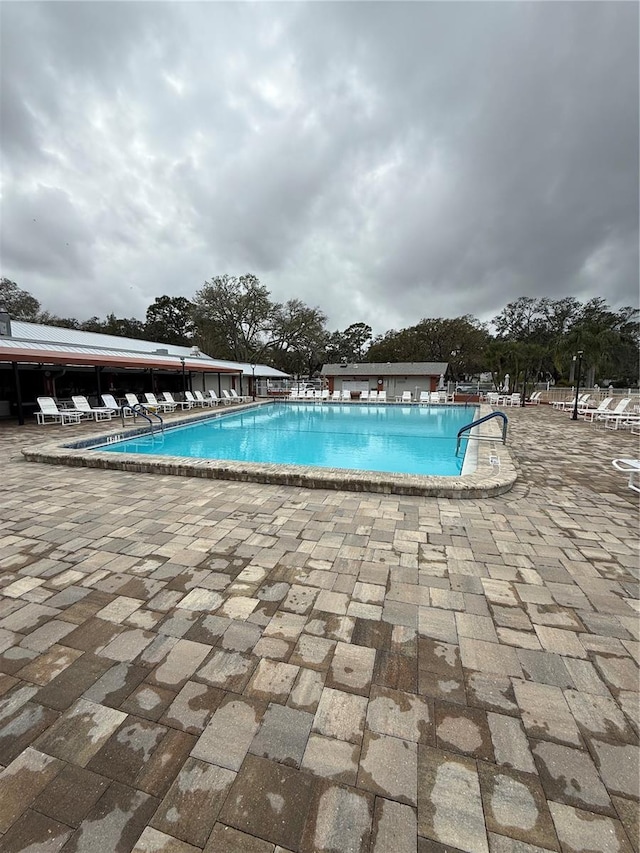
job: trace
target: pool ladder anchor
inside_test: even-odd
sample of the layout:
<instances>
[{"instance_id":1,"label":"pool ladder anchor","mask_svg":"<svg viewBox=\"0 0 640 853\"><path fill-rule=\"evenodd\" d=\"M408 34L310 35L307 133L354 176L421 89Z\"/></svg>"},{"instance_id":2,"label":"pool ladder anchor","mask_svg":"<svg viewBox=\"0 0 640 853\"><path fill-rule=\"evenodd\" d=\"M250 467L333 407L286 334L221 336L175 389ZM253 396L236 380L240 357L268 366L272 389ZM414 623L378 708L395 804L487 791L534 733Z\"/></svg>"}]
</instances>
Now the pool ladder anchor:
<instances>
[{"instance_id":1,"label":"pool ladder anchor","mask_svg":"<svg viewBox=\"0 0 640 853\"><path fill-rule=\"evenodd\" d=\"M487 415L461 427L457 434L456 456L458 455L462 438L473 439L479 441L495 441L495 437L483 436L469 435L469 431L473 428L496 417L503 418L502 433L502 444L506 444L508 420L507 416L502 411L495 411Z\"/></svg>"}]
</instances>

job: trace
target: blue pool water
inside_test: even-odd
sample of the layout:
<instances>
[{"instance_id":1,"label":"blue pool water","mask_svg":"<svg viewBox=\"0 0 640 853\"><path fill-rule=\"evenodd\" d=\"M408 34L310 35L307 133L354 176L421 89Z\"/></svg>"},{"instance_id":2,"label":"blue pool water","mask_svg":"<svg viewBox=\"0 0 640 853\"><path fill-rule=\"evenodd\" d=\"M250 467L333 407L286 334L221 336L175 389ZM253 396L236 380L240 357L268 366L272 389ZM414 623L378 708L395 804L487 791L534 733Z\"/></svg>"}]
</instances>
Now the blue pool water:
<instances>
[{"instance_id":1,"label":"blue pool water","mask_svg":"<svg viewBox=\"0 0 640 853\"><path fill-rule=\"evenodd\" d=\"M457 430L477 417L477 409L470 407L333 404L275 403L201 421L195 424L169 429L153 438L146 436L107 445L99 449L109 452L121 452L253 462L290 464L384 472L456 476L461 474L464 453L455 456Z\"/></svg>"}]
</instances>

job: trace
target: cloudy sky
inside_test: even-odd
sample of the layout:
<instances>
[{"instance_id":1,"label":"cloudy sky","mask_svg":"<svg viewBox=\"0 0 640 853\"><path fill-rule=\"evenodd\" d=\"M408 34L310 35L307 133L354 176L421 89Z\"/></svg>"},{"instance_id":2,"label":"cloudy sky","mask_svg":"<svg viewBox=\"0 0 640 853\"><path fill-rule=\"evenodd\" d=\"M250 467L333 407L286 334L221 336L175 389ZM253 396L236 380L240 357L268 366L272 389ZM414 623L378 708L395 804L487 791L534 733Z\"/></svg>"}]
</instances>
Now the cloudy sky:
<instances>
[{"instance_id":1,"label":"cloudy sky","mask_svg":"<svg viewBox=\"0 0 640 853\"><path fill-rule=\"evenodd\" d=\"M518 295L604 297L614 306L638 303L638 5L631 2L317 2L311 3L1 2L2 171L1 273L38 297L44 308L63 316L143 316L156 295L191 295L212 275L256 273L277 301L295 297L326 312L330 330L366 321L378 332L415 324L420 318L472 314L488 320Z\"/></svg>"}]
</instances>

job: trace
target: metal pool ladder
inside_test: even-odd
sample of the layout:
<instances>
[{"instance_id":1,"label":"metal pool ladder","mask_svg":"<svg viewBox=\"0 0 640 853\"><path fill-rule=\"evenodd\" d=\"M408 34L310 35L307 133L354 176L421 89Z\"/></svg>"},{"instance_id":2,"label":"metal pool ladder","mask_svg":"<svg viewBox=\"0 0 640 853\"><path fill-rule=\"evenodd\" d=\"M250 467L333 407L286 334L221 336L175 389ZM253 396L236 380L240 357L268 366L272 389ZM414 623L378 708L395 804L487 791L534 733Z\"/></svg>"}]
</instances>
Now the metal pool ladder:
<instances>
[{"instance_id":1,"label":"metal pool ladder","mask_svg":"<svg viewBox=\"0 0 640 853\"><path fill-rule=\"evenodd\" d=\"M467 440L472 438L480 441L485 440L496 441L491 437L487 437L467 435L462 435L469 431L474 427L483 423L495 417L499 417L503 419L502 434L502 443L506 445L508 418L502 411L495 411L487 415L468 424L461 427L457 434L456 457L460 448L460 444L463 437L467 438Z\"/></svg>"},{"instance_id":2,"label":"metal pool ladder","mask_svg":"<svg viewBox=\"0 0 640 853\"><path fill-rule=\"evenodd\" d=\"M153 438L154 434L154 423L151 418L152 415L159 420L162 432L164 432L164 422L161 416L157 412L153 412L142 404L140 403L130 408L134 415L140 415L148 421L150 425L150 433ZM123 427L124 425L124 418L123 420Z\"/></svg>"}]
</instances>

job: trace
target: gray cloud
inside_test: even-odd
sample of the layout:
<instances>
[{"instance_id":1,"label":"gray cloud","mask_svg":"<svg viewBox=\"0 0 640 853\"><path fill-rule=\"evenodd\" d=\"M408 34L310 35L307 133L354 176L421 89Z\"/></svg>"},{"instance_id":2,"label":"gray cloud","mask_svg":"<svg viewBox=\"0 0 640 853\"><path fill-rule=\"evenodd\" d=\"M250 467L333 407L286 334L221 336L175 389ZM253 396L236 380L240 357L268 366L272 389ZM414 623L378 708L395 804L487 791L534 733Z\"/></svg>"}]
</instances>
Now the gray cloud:
<instances>
[{"instance_id":1,"label":"gray cloud","mask_svg":"<svg viewBox=\"0 0 640 853\"><path fill-rule=\"evenodd\" d=\"M471 313L487 319L518 295L604 297L614 305L638 302L638 6L630 3L339 3L253 4L4 2L2 6L2 135L5 181L2 209L2 273L36 295L49 311L81 318L109 313L142 317L148 304L161 293L191 296L212 274L256 272L276 299L299 298L326 311L331 329L366 320L379 332L412 324L422 317Z\"/></svg>"}]
</instances>

